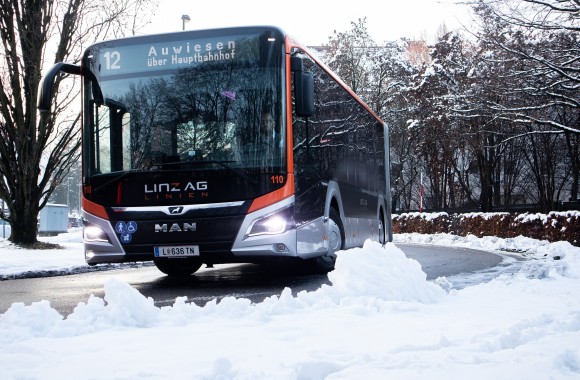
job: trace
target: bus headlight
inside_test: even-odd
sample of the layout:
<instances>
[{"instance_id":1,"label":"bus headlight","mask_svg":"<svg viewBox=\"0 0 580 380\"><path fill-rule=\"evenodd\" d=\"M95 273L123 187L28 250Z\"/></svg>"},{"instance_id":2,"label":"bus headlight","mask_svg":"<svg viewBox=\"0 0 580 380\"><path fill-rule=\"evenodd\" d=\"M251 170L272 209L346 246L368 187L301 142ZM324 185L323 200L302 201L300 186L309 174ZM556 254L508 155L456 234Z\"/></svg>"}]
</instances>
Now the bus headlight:
<instances>
[{"instance_id":1,"label":"bus headlight","mask_svg":"<svg viewBox=\"0 0 580 380\"><path fill-rule=\"evenodd\" d=\"M107 237L106 233L100 228L96 226L86 226L83 230L84 236L84 240L88 242L109 242L109 239Z\"/></svg>"},{"instance_id":2,"label":"bus headlight","mask_svg":"<svg viewBox=\"0 0 580 380\"><path fill-rule=\"evenodd\" d=\"M264 234L278 234L284 232L286 228L286 221L278 215L273 215L275 216L265 218L257 221L253 224L248 235L252 236Z\"/></svg>"},{"instance_id":3,"label":"bus headlight","mask_svg":"<svg viewBox=\"0 0 580 380\"><path fill-rule=\"evenodd\" d=\"M292 228L294 224L291 211L290 209L286 209L279 212L265 216L265 217L258 219L251 224L246 234L247 237L262 235L271 235L283 233Z\"/></svg>"}]
</instances>

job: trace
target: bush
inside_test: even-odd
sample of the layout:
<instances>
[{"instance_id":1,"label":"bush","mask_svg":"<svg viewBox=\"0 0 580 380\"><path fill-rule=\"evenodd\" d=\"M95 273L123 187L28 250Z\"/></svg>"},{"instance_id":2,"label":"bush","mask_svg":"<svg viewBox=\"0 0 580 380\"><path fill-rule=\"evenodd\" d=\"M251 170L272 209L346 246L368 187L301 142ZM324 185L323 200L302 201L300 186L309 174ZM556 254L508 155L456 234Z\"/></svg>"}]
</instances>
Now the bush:
<instances>
[{"instance_id":1,"label":"bush","mask_svg":"<svg viewBox=\"0 0 580 380\"><path fill-rule=\"evenodd\" d=\"M478 237L491 236L506 238L521 236L553 242L558 241L567 241L576 246L580 246L580 211L568 211L564 212L551 212L547 214L519 213L483 213L449 214L444 212L436 213L406 213L393 215L393 233L421 233L425 234L446 233L464 236L471 234Z\"/></svg>"}]
</instances>

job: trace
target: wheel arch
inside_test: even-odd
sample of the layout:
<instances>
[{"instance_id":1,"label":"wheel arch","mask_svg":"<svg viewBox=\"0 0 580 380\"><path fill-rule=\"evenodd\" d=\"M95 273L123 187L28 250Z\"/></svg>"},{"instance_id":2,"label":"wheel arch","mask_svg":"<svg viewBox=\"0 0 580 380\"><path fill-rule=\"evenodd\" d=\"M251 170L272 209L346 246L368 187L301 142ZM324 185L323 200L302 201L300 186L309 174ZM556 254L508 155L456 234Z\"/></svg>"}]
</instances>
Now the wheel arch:
<instances>
[{"instance_id":1,"label":"wheel arch","mask_svg":"<svg viewBox=\"0 0 580 380\"><path fill-rule=\"evenodd\" d=\"M329 181L328 186L326 197L324 213L324 218L329 219L330 209L334 207L339 214L342 223L344 224L345 217L344 214L342 199L339 186L336 181Z\"/></svg>"}]
</instances>

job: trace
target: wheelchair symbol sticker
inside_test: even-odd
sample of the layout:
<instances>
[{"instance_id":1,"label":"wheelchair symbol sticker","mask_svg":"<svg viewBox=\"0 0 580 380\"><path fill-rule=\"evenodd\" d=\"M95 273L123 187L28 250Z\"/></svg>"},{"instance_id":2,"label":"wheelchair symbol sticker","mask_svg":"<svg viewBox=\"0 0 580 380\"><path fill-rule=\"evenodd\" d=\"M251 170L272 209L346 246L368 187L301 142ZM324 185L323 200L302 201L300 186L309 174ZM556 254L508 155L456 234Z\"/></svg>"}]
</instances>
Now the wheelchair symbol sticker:
<instances>
[{"instance_id":1,"label":"wheelchair symbol sticker","mask_svg":"<svg viewBox=\"0 0 580 380\"><path fill-rule=\"evenodd\" d=\"M127 232L131 234L136 232L137 230L137 223L133 221L129 221L127 225Z\"/></svg>"}]
</instances>

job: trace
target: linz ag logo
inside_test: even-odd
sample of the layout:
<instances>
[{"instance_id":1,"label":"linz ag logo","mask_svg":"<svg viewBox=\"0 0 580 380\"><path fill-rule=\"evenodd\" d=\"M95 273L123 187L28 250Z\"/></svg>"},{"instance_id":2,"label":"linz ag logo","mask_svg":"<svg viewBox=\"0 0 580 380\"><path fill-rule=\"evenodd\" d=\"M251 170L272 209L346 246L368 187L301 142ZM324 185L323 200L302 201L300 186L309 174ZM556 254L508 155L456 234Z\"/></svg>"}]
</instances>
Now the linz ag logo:
<instances>
[{"instance_id":1,"label":"linz ag logo","mask_svg":"<svg viewBox=\"0 0 580 380\"><path fill-rule=\"evenodd\" d=\"M195 182L191 181L186 183L180 182L154 183L144 185L144 200L160 200L165 199L169 200L174 199L184 199L205 198L209 197L208 186L207 181L199 181Z\"/></svg>"}]
</instances>

